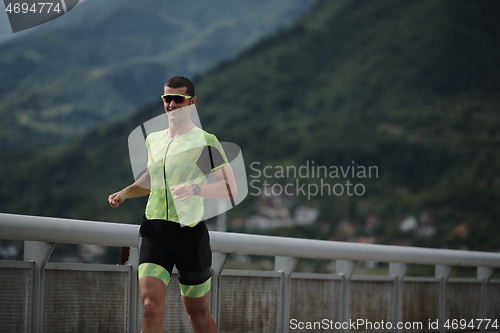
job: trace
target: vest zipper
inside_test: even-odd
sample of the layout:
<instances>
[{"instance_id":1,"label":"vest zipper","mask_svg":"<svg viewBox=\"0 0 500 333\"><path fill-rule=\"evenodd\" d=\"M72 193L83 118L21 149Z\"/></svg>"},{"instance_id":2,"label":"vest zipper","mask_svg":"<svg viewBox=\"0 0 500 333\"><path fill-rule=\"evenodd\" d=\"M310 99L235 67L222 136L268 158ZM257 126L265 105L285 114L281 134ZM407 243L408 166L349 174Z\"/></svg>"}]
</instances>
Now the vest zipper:
<instances>
[{"instance_id":1,"label":"vest zipper","mask_svg":"<svg viewBox=\"0 0 500 333\"><path fill-rule=\"evenodd\" d=\"M170 145L173 139L171 137L167 145L164 158L162 162L162 166L164 178L165 192L166 209L165 211L166 215L165 220L168 221L168 187L166 173L166 163L167 153Z\"/></svg>"}]
</instances>

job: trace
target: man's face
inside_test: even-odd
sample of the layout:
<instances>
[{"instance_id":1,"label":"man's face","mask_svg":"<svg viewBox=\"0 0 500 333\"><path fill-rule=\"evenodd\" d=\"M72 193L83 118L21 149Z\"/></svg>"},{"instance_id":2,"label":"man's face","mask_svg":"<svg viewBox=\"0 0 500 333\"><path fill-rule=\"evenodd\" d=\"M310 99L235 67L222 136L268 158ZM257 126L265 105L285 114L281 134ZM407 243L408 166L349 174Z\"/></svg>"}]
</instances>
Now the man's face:
<instances>
[{"instance_id":1,"label":"man's face","mask_svg":"<svg viewBox=\"0 0 500 333\"><path fill-rule=\"evenodd\" d=\"M186 101L182 103L177 103L174 99L170 103L164 102L164 108L167 113L169 119L176 124L180 123L188 117L189 117L190 113L189 107L183 110L177 110L179 109L196 103L196 97L191 97L193 98L186 99ZM186 91L187 89L186 87L176 88L164 87L164 95L172 94L179 95L187 95Z\"/></svg>"}]
</instances>

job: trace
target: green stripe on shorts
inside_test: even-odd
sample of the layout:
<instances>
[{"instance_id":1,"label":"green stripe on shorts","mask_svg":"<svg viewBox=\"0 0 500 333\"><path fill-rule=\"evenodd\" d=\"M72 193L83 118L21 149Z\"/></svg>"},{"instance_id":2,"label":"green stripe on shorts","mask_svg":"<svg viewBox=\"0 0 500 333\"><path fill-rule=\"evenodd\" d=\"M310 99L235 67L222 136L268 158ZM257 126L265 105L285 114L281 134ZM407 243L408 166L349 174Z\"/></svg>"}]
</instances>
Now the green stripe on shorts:
<instances>
[{"instance_id":1,"label":"green stripe on shorts","mask_svg":"<svg viewBox=\"0 0 500 333\"><path fill-rule=\"evenodd\" d=\"M144 263L138 266L138 273L139 279L142 277L148 276L152 276L158 278L163 281L167 286L170 280L170 275L168 271L166 269L159 265L152 263Z\"/></svg>"},{"instance_id":2,"label":"green stripe on shorts","mask_svg":"<svg viewBox=\"0 0 500 333\"><path fill-rule=\"evenodd\" d=\"M207 294L210 289L211 283L211 276L208 280L201 284L197 285L185 285L181 283L180 286L181 294L186 297L195 297L193 298L201 297Z\"/></svg>"}]
</instances>

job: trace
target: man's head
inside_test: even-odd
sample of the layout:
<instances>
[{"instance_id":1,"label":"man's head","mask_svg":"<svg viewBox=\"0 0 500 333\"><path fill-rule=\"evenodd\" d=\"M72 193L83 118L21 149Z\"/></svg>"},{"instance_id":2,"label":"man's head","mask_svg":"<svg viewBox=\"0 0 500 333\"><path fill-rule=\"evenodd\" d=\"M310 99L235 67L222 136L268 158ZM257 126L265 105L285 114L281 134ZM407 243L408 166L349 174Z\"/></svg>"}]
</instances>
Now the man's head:
<instances>
[{"instance_id":1,"label":"man's head","mask_svg":"<svg viewBox=\"0 0 500 333\"><path fill-rule=\"evenodd\" d=\"M173 77L165 83L162 98L164 104L164 108L169 117L169 121L173 124L178 125L185 123L186 121L190 121L190 111L187 109L180 110L187 106L195 104L198 98L194 95L195 91L194 85L192 81L184 77Z\"/></svg>"},{"instance_id":2,"label":"man's head","mask_svg":"<svg viewBox=\"0 0 500 333\"><path fill-rule=\"evenodd\" d=\"M185 94L191 96L195 96L195 87L192 81L187 78L179 76L177 76L170 79L165 83L164 88L170 87L171 88L181 88L185 87L186 89Z\"/></svg>"},{"instance_id":3,"label":"man's head","mask_svg":"<svg viewBox=\"0 0 500 333\"><path fill-rule=\"evenodd\" d=\"M162 98L164 105L165 111L167 112L181 108L186 106L191 105L196 103L197 99L195 95L195 90L194 85L191 80L184 77L178 77L180 76L172 78L165 83Z\"/></svg>"}]
</instances>

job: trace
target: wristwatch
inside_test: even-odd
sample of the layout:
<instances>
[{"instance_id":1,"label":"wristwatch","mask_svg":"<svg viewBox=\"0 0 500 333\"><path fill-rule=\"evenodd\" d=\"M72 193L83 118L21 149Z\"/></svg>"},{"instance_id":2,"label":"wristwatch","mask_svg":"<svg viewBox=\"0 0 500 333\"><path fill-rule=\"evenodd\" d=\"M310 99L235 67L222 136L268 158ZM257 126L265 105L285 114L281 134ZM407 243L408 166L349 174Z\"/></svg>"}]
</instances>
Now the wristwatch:
<instances>
[{"instance_id":1,"label":"wristwatch","mask_svg":"<svg viewBox=\"0 0 500 333\"><path fill-rule=\"evenodd\" d=\"M194 195L199 195L201 193L201 189L199 185L197 184L193 184L193 189Z\"/></svg>"}]
</instances>

